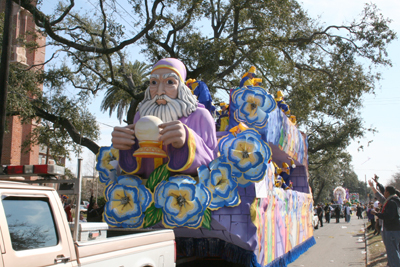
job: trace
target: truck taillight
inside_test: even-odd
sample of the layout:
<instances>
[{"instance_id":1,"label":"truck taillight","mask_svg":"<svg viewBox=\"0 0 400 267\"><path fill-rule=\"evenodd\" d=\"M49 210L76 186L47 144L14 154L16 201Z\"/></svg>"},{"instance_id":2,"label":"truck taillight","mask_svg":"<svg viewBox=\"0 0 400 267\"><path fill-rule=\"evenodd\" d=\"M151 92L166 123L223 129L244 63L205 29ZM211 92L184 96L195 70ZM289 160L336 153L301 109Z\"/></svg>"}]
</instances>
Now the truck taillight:
<instances>
[{"instance_id":1,"label":"truck taillight","mask_svg":"<svg viewBox=\"0 0 400 267\"><path fill-rule=\"evenodd\" d=\"M28 174L33 173L33 165L17 165L15 166L7 166L6 170L7 174Z\"/></svg>"},{"instance_id":2,"label":"truck taillight","mask_svg":"<svg viewBox=\"0 0 400 267\"><path fill-rule=\"evenodd\" d=\"M177 255L176 242L174 239L174 263L176 263Z\"/></svg>"},{"instance_id":3,"label":"truck taillight","mask_svg":"<svg viewBox=\"0 0 400 267\"><path fill-rule=\"evenodd\" d=\"M60 175L64 175L65 171L64 167L55 165L33 165L33 173L38 174L45 174Z\"/></svg>"},{"instance_id":4,"label":"truck taillight","mask_svg":"<svg viewBox=\"0 0 400 267\"><path fill-rule=\"evenodd\" d=\"M7 174L23 174L23 166L7 166Z\"/></svg>"},{"instance_id":5,"label":"truck taillight","mask_svg":"<svg viewBox=\"0 0 400 267\"><path fill-rule=\"evenodd\" d=\"M65 168L61 166L55 165L49 165L43 164L45 165L23 165L7 166L5 172L10 175L22 174L26 174L55 175L64 175L65 173Z\"/></svg>"}]
</instances>

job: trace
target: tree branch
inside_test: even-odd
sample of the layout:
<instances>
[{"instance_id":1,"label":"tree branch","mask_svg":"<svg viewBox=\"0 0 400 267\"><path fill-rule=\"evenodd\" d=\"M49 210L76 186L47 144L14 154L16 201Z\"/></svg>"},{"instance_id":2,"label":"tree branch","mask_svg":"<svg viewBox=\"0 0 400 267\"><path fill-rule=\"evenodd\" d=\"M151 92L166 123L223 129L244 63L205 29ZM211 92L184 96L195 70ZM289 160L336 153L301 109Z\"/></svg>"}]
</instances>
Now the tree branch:
<instances>
[{"instance_id":1,"label":"tree branch","mask_svg":"<svg viewBox=\"0 0 400 267\"><path fill-rule=\"evenodd\" d=\"M34 110L36 111L36 115L53 123L56 123L63 127L62 128L66 129L70 136L73 141L77 144L79 144L85 147L86 147L95 154L97 154L99 149L99 147L96 143L91 140L87 138L82 136L79 132L69 120L63 117L52 114L51 114L40 108L36 106L33 106Z\"/></svg>"},{"instance_id":2,"label":"tree branch","mask_svg":"<svg viewBox=\"0 0 400 267\"><path fill-rule=\"evenodd\" d=\"M162 0L155 0L152 7L151 18L148 18L146 25L136 36L130 39L123 41L118 45L110 48L103 48L91 46L86 46L67 39L57 34L52 27L51 23L46 15L36 8L35 4L31 4L31 0L12 0L16 3L19 4L27 10L33 15L36 25L44 29L47 34L54 40L58 42L66 45L80 51L87 52L94 52L104 54L111 54L123 48L128 45L132 44L136 42L146 34L149 30L153 28L157 20L157 9Z\"/></svg>"}]
</instances>

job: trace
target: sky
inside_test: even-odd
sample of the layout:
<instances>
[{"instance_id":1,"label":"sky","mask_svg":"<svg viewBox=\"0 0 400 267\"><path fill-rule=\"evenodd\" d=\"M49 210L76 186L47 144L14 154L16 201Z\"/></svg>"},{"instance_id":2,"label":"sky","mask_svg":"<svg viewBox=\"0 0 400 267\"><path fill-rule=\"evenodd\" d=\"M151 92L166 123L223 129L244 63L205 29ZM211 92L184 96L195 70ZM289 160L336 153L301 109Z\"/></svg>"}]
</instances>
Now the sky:
<instances>
[{"instance_id":1,"label":"sky","mask_svg":"<svg viewBox=\"0 0 400 267\"><path fill-rule=\"evenodd\" d=\"M364 106L361 110L361 116L366 127L374 127L378 132L374 134L367 134L366 138L352 142L347 151L352 155L352 164L359 180L363 181L372 177L377 174L381 183L386 184L391 180L393 174L400 170L400 163L397 159L397 152L400 148L400 144L397 140L398 133L400 128L395 119L400 112L400 86L396 80L400 75L400 44L399 40L395 40L388 48L389 57L394 67L378 69L382 72L382 79L378 84L374 95L368 95L364 97L365 101ZM319 21L327 25L338 25L352 20L358 17L362 11L366 1L358 0L328 0L304 0L303 7L313 19L319 17ZM111 144L111 133L114 126L119 126L119 122L115 116L109 117L107 113L101 113L99 108L101 101L101 95L92 102L88 109L95 114L100 124L101 135L98 144L101 146L107 146ZM385 0L377 1L373 1L381 11L384 17L392 18L391 29L400 34L400 19L397 15L400 10L400 1L396 0ZM93 160L92 153L86 150L82 156L84 161ZM67 167L75 171L77 162L75 157L71 161L67 162ZM362 151L358 149L361 145L365 147Z\"/></svg>"},{"instance_id":2,"label":"sky","mask_svg":"<svg viewBox=\"0 0 400 267\"><path fill-rule=\"evenodd\" d=\"M348 151L352 156L352 163L359 180L371 179L375 174L379 176L379 181L385 185L392 179L392 175L400 171L400 162L397 157L397 152L400 148L400 144L396 137L399 136L400 129L396 118L400 111L400 86L398 82L398 78L400 74L400 41L397 39L388 46L388 53L394 67L378 69L382 74L382 78L377 87L375 96L371 95L364 96L365 101L364 106L361 110L361 116L366 127L374 127L378 132L375 134L367 134L365 139L355 141L349 146ZM344 21L350 21L361 13L366 1L352 0L348 1L338 0L333 1L321 0L310 0L302 2L304 7L312 17L320 16L320 20L330 24L338 24ZM381 11L383 16L392 19L391 29L400 34L400 17L397 15L400 10L400 1L394 0L383 0L379 1L373 1ZM362 151L357 148L361 145L365 146ZM368 144L372 139L372 143Z\"/></svg>"}]
</instances>

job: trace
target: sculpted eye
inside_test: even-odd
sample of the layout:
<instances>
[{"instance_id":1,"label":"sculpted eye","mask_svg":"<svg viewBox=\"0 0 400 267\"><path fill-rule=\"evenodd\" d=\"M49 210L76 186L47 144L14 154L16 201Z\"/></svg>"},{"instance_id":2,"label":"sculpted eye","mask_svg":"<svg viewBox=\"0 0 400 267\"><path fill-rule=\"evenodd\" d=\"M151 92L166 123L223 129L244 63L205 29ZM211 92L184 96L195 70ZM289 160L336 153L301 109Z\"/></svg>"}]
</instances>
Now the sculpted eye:
<instances>
[{"instance_id":1,"label":"sculpted eye","mask_svg":"<svg viewBox=\"0 0 400 267\"><path fill-rule=\"evenodd\" d=\"M167 81L168 86L169 85L173 85L174 84L174 80L170 79Z\"/></svg>"},{"instance_id":2,"label":"sculpted eye","mask_svg":"<svg viewBox=\"0 0 400 267\"><path fill-rule=\"evenodd\" d=\"M153 80L149 83L152 85L156 85L157 83L157 81Z\"/></svg>"}]
</instances>

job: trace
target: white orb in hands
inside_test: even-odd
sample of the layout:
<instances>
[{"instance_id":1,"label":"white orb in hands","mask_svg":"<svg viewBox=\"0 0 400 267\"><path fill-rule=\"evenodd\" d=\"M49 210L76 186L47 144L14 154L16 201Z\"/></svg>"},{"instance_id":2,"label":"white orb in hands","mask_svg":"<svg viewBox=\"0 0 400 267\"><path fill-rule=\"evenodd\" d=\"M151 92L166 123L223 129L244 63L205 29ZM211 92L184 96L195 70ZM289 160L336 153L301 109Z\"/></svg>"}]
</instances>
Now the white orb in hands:
<instances>
[{"instance_id":1,"label":"white orb in hands","mask_svg":"<svg viewBox=\"0 0 400 267\"><path fill-rule=\"evenodd\" d=\"M158 141L159 136L160 136L159 132L160 130L157 126L163 123L163 121L157 117L149 115L141 117L136 123L135 126L135 134L136 138L140 141Z\"/></svg>"}]
</instances>

